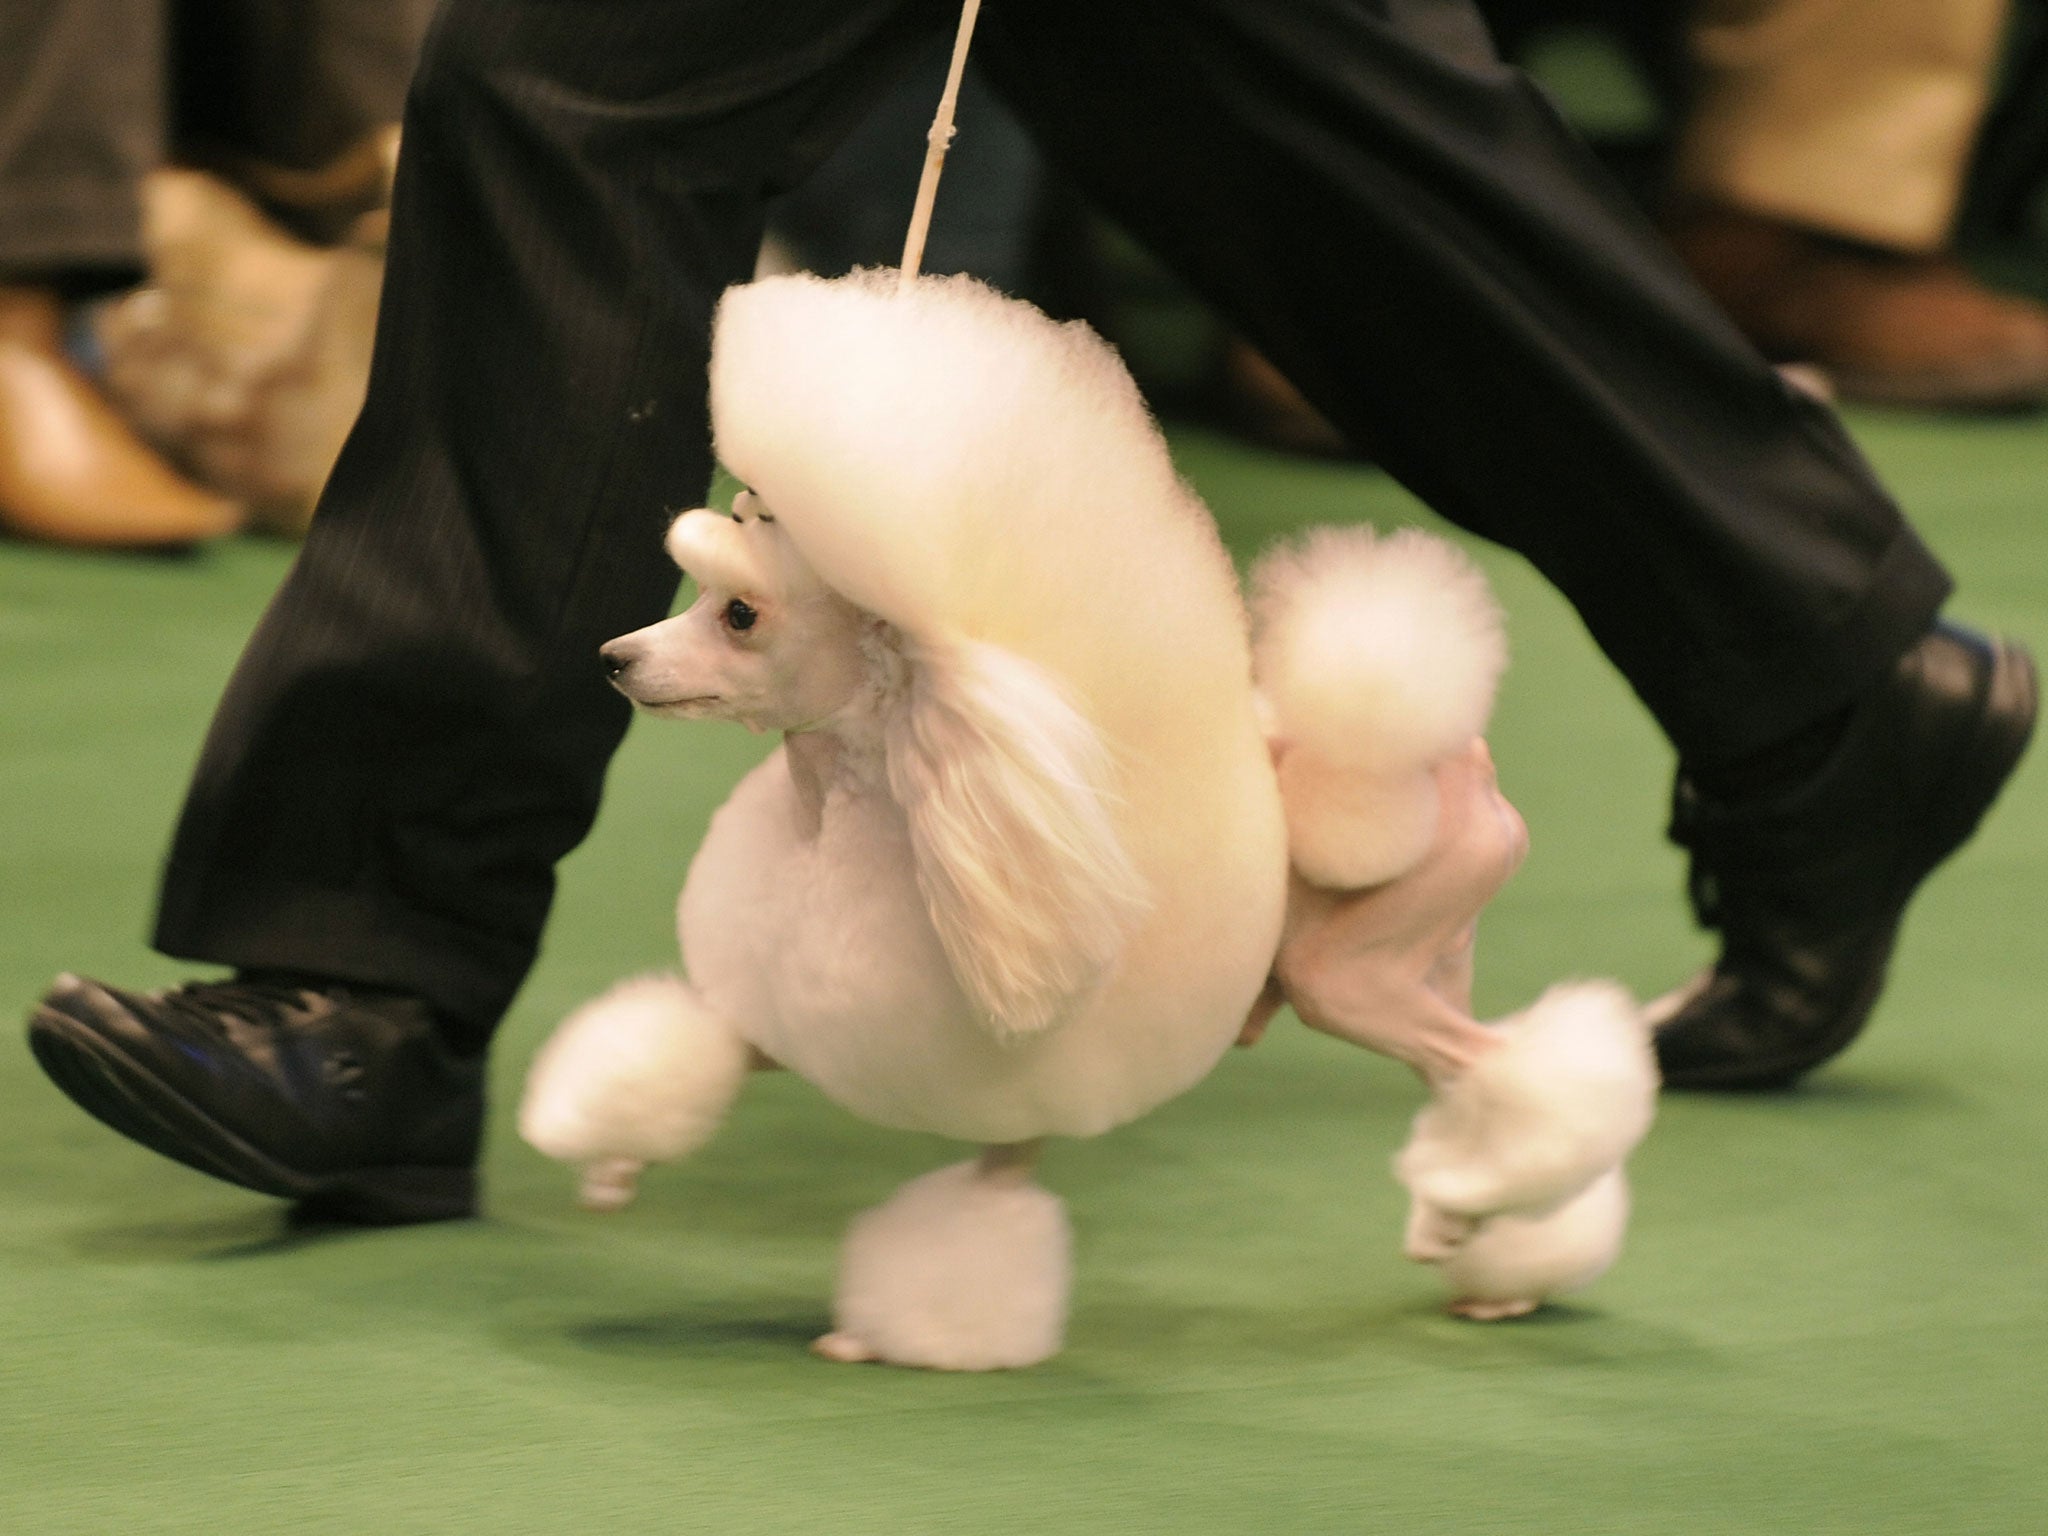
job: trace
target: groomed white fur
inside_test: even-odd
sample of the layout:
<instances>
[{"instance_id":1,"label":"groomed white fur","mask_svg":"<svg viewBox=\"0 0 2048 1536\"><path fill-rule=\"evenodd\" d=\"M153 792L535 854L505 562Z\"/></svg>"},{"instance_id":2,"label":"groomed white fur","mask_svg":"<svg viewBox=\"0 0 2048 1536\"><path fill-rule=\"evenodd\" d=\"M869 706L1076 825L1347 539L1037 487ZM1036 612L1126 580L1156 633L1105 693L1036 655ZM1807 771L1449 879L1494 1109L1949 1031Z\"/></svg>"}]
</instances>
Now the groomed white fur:
<instances>
[{"instance_id":1,"label":"groomed white fur","mask_svg":"<svg viewBox=\"0 0 2048 1536\"><path fill-rule=\"evenodd\" d=\"M1453 1308L1473 1317L1511 1316L1530 1309L1548 1295L1591 1282L1618 1254L1628 1213L1621 1165L1649 1128L1659 1085L1647 1031L1629 994L1611 982L1576 982L1552 987L1531 1008L1496 1025L1508 1039L1438 1091L1416 1118L1410 1140L1396 1158L1396 1172L1412 1196L1406 1245L1408 1257L1437 1266L1454 1293Z\"/></svg>"},{"instance_id":2,"label":"groomed white fur","mask_svg":"<svg viewBox=\"0 0 2048 1536\"><path fill-rule=\"evenodd\" d=\"M1403 529L1381 538L1368 527L1318 529L1261 557L1252 576L1254 668L1262 707L1277 743L1280 786L1287 812L1292 863L1302 878L1329 889L1360 889L1396 878L1424 857L1435 835L1438 806L1430 769L1484 732L1508 655L1500 610L1482 574L1458 548L1421 530Z\"/></svg>"},{"instance_id":3,"label":"groomed white fur","mask_svg":"<svg viewBox=\"0 0 2048 1536\"><path fill-rule=\"evenodd\" d=\"M1104 634L1143 635L1151 622L1170 620L1192 546L1237 607L1236 584L1204 508L1178 478L1161 437L1120 358L1083 324L1053 324L1043 313L968 278L925 278L901 293L894 271L867 271L831 281L797 273L729 289L718 307L709 385L718 458L781 520L822 580L857 606L923 639L963 636L1002 645L1042 664L1084 695L1129 688ZM1121 561L1150 549L1165 557L1166 570Z\"/></svg>"},{"instance_id":4,"label":"groomed white fur","mask_svg":"<svg viewBox=\"0 0 2048 1536\"><path fill-rule=\"evenodd\" d=\"M713 432L720 459L749 489L728 537L697 513L682 558L717 534L711 561L743 580L748 565L794 567L873 624L874 686L816 727L838 742L819 826L789 835L812 817L799 737L719 813L693 867L681 911L686 966L706 998L759 1048L869 1119L989 1144L1103 1132L1194 1085L1229 1047L1271 964L1285 901L1285 835L1277 786L1253 710L1244 602L1211 518L1183 483L1122 362L1101 338L964 278L924 278L902 293L893 271L830 280L791 274L730 289L717 314L711 370ZM743 645L766 655L777 615L772 592ZM864 777L880 742L879 783Z\"/></svg>"},{"instance_id":5,"label":"groomed white fur","mask_svg":"<svg viewBox=\"0 0 2048 1536\"><path fill-rule=\"evenodd\" d=\"M1123 847L1109 810L1110 766L1102 738L1042 669L994 645L959 641L942 657L911 646L906 706L885 723L889 787L907 816L919 883L943 947L968 995L999 1036L1022 1036L1054 1026L1110 970L1149 902L1144 883Z\"/></svg>"},{"instance_id":6,"label":"groomed white fur","mask_svg":"<svg viewBox=\"0 0 2048 1536\"><path fill-rule=\"evenodd\" d=\"M585 1166L587 1196L616 1202L643 1163L682 1155L710 1134L756 1050L870 1121L1015 1150L1052 1135L1096 1136L1191 1088L1238 1038L1268 994L1290 885L1284 797L1301 819L1295 854L1325 907L1381 933L1376 964L1419 958L1387 1030L1443 1029L1446 1082L1402 1159L1429 1258L1513 1248L1492 1226L1568 1199L1615 1165L1642 1130L1655 1083L1641 1029L1619 1047L1628 1000L1613 988L1563 988L1493 1038L1469 1018L1470 921L1521 852L1520 821L1498 796L1480 739L1505 653L1486 586L1454 550L1419 535L1329 535L1267 562L1260 581L1263 711L1255 704L1245 610L1226 554L1114 353L1101 341L965 279L781 277L731 291L722 302L712 348L712 414L719 456L747 486L729 517L700 508L676 519L669 547L700 588L689 610L606 646L616 686L649 712L785 733L713 817L678 905L689 982L632 982L571 1019L536 1062L521 1128L540 1149ZM849 1228L827 1355L956 1370L1030 1365L1060 1347L1072 1247L1061 1205L1003 1152L914 1181ZM1438 838L1437 779L1472 789L1479 836ZM1561 1223L1493 1264L1530 1274L1571 1235ZM1437 860L1352 905L1344 895L1406 870L1441 840Z\"/></svg>"},{"instance_id":7,"label":"groomed white fur","mask_svg":"<svg viewBox=\"0 0 2048 1536\"><path fill-rule=\"evenodd\" d=\"M1629 1196L1625 1173L1618 1166L1602 1174L1576 1195L1546 1213L1503 1213L1484 1222L1468 1239L1434 1265L1451 1294L1450 1310L1479 1321L1526 1314L1546 1299L1581 1289L1603 1275L1618 1257L1628 1221Z\"/></svg>"},{"instance_id":8,"label":"groomed white fur","mask_svg":"<svg viewBox=\"0 0 2048 1536\"><path fill-rule=\"evenodd\" d=\"M1062 1202L1018 1168L991 1172L970 1161L940 1169L907 1183L888 1201L855 1217L845 1238L834 1308L834 1331L816 1346L828 1357L841 1360L869 1359L942 1370L990 1370L1033 1365L1054 1355L1062 1344L1071 1270L1071 1237Z\"/></svg>"},{"instance_id":9,"label":"groomed white fur","mask_svg":"<svg viewBox=\"0 0 2048 1536\"><path fill-rule=\"evenodd\" d=\"M519 1113L520 1135L543 1154L586 1169L585 1202L609 1208L631 1199L633 1173L648 1163L678 1159L711 1140L737 1093L748 1068L749 1049L730 1025L705 1008L693 989L678 976L663 974L628 979L573 1013L544 1044L530 1071Z\"/></svg>"},{"instance_id":10,"label":"groomed white fur","mask_svg":"<svg viewBox=\"0 0 2048 1536\"><path fill-rule=\"evenodd\" d=\"M1622 1161L1649 1129L1659 1082L1646 1031L1629 993L1613 982L1587 981L1554 985L1528 1009L1495 1025L1507 1039L1438 1091L1416 1116L1410 1140L1396 1158L1396 1174L1419 1203L1458 1216L1478 1219L1504 1212L1548 1209Z\"/></svg>"},{"instance_id":11,"label":"groomed white fur","mask_svg":"<svg viewBox=\"0 0 2048 1536\"><path fill-rule=\"evenodd\" d=\"M981 1016L1003 1040L1044 1032L1076 1014L1120 957L1143 967L1203 889L1223 898L1223 865L1239 869L1248 934L1277 928L1279 893L1251 846L1279 817L1244 681L1247 645L1237 581L1206 511L1175 473L1163 439L1116 353L1084 325L1060 323L969 278L926 278L902 292L892 271L825 280L798 273L734 288L719 303L711 371L712 416L718 456L767 508L823 584L902 635L909 668L905 715L890 721L890 782L910 812L920 885L945 951ZM1227 829L1206 868L1195 829Z\"/></svg>"},{"instance_id":12,"label":"groomed white fur","mask_svg":"<svg viewBox=\"0 0 2048 1536\"><path fill-rule=\"evenodd\" d=\"M735 587L750 590L783 586L785 573L749 533L747 526L736 517L723 516L702 507L687 511L672 522L664 540L666 550L678 567L700 580L713 576Z\"/></svg>"}]
</instances>

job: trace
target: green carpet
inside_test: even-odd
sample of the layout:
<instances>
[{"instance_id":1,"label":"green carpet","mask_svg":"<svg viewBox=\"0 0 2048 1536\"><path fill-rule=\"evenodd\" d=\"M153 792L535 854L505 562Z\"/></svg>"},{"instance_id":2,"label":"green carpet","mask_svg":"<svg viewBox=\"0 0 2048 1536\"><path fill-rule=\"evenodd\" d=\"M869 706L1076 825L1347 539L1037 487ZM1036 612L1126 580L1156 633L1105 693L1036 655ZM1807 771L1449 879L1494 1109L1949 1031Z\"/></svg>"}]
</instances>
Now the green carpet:
<instances>
[{"instance_id":1,"label":"green carpet","mask_svg":"<svg viewBox=\"0 0 2048 1536\"><path fill-rule=\"evenodd\" d=\"M1418 1094L1400 1069L1284 1024L1178 1103L1103 1141L1056 1148L1047 1181L1068 1198L1079 1236L1078 1290L1067 1352L1034 1371L973 1379L825 1365L810 1359L844 1219L954 1149L861 1125L792 1079L754 1083L719 1141L611 1218L576 1211L569 1177L494 1125L488 1219L437 1229L311 1237L288 1230L274 1205L162 1163L103 1132L43 1083L18 1039L0 1061L0 1533L989 1533L1035 1532L2034 1533L2048 1510L2048 1219L2038 1189L2048 1147L2048 1050L2039 931L2048 900L2048 813L2037 756L1979 837L1921 900L1871 1036L1798 1094L1670 1101L1635 1166L1638 1219L1622 1265L1572 1305L1492 1328L1442 1318L1432 1278L1398 1258L1401 1199L1386 1170ZM151 984L183 974L141 944L160 849L214 695L288 554L250 541L186 560L95 558L0 545L0 991L22 1009L61 967ZM1668 753L1559 599L1512 558L1482 552L1511 614L1516 656L1493 738L1504 786L1532 824L1533 855L1489 915L1480 948L1482 1010L1502 1013L1563 975L1612 974L1651 994L1706 954L1682 912L1677 858L1659 839ZM497 1055L499 1103L509 1104L534 1046L563 1011L624 973L669 961L669 907L703 820L761 745L737 729L653 725L634 731L596 834L568 865L550 943ZM2048 422L1942 423L1862 415L1855 429L1963 583L1958 615L2048 642ZM1184 433L1180 453L1240 550L1313 520L1420 516L1376 474L1276 460Z\"/></svg>"}]
</instances>

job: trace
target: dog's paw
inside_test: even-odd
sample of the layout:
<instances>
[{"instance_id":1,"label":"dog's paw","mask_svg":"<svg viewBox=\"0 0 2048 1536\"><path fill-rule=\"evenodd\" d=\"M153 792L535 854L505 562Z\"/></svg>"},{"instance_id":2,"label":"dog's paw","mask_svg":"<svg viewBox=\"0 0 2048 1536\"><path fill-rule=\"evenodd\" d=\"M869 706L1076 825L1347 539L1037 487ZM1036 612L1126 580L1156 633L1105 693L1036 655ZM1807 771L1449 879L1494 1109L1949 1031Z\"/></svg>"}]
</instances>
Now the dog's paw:
<instances>
[{"instance_id":1,"label":"dog's paw","mask_svg":"<svg viewBox=\"0 0 2048 1536\"><path fill-rule=\"evenodd\" d=\"M1475 1320L1495 1320L1532 1311L1544 1300L1581 1289L1603 1275L1618 1257L1626 1233L1629 1205L1627 1182L1620 1170L1611 1170L1575 1197L1548 1212L1498 1215L1482 1223L1458 1248L1433 1263L1453 1298L1450 1305L1454 1314Z\"/></svg>"},{"instance_id":2,"label":"dog's paw","mask_svg":"<svg viewBox=\"0 0 2048 1536\"><path fill-rule=\"evenodd\" d=\"M875 1363L880 1357L874 1350L854 1335L841 1331L835 1331L819 1336L810 1346L812 1353L828 1361L845 1364Z\"/></svg>"},{"instance_id":3,"label":"dog's paw","mask_svg":"<svg viewBox=\"0 0 2048 1536\"><path fill-rule=\"evenodd\" d=\"M1481 1224L1477 1218L1444 1210L1420 1200L1412 1200L1403 1245L1404 1256L1418 1263L1437 1263L1449 1258L1470 1240Z\"/></svg>"},{"instance_id":4,"label":"dog's paw","mask_svg":"<svg viewBox=\"0 0 2048 1536\"><path fill-rule=\"evenodd\" d=\"M1536 1311L1541 1304L1539 1300L1531 1298L1502 1301L1492 1301L1469 1298L1452 1300L1445 1309L1453 1316L1470 1321L1485 1322L1506 1320L1528 1315Z\"/></svg>"},{"instance_id":5,"label":"dog's paw","mask_svg":"<svg viewBox=\"0 0 2048 1536\"><path fill-rule=\"evenodd\" d=\"M645 1163L631 1158L615 1157L594 1160L583 1167L578 1202L586 1209L605 1212L621 1209L635 1199L639 1177L646 1167Z\"/></svg>"}]
</instances>

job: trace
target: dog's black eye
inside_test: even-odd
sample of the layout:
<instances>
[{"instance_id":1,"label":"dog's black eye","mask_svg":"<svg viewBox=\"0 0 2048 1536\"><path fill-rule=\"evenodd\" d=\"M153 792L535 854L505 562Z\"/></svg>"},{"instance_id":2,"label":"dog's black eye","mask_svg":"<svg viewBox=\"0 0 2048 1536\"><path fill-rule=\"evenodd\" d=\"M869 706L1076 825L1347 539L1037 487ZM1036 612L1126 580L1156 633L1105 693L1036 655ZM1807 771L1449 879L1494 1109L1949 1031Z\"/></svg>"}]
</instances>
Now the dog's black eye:
<instances>
[{"instance_id":1,"label":"dog's black eye","mask_svg":"<svg viewBox=\"0 0 2048 1536\"><path fill-rule=\"evenodd\" d=\"M757 611L742 599L734 598L728 604L724 613L724 618L729 627L738 631L745 631L753 628L758 616Z\"/></svg>"}]
</instances>

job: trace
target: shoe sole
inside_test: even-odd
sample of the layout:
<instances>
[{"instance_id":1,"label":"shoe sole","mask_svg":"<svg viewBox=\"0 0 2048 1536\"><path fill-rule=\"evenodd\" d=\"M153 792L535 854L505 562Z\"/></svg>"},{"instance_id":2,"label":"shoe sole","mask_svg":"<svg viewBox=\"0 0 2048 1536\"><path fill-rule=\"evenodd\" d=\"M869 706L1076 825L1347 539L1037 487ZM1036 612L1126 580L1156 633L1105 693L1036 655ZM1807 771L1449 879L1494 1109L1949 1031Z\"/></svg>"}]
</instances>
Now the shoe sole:
<instances>
[{"instance_id":1,"label":"shoe sole","mask_svg":"<svg viewBox=\"0 0 2048 1536\"><path fill-rule=\"evenodd\" d=\"M272 1159L165 1084L83 1021L44 1003L29 1019L29 1041L36 1060L52 1082L81 1108L113 1130L163 1156L209 1176L267 1195L298 1201L305 1217L370 1225L396 1225L463 1218L476 1213L476 1171L466 1167L405 1166L358 1169L339 1175L306 1173Z\"/></svg>"},{"instance_id":2,"label":"shoe sole","mask_svg":"<svg viewBox=\"0 0 2048 1536\"><path fill-rule=\"evenodd\" d=\"M2024 646L1993 637L1991 671L1983 710L1970 741L1960 755L1962 767L1938 803L1937 813L1925 820L1909 866L1919 871L1904 892L1898 918L1884 940L1885 952L1862 993L1842 1014L1843 1023L1823 1036L1803 1043L1797 1052L1763 1065L1752 1060L1666 1074L1663 1085L1670 1089L1741 1090L1765 1091L1785 1088L1847 1048L1861 1033L1883 989L1891 948L1906 906L1925 879L1974 834L2023 756L2031 739L2038 709L2038 677L2033 657Z\"/></svg>"},{"instance_id":3,"label":"shoe sole","mask_svg":"<svg viewBox=\"0 0 2048 1536\"><path fill-rule=\"evenodd\" d=\"M1918 409L1958 415L2014 415L2038 409L2048 391L2037 368L1988 368L1969 372L1946 372L1899 376L1823 367L1839 398L1856 403L1888 407Z\"/></svg>"}]
</instances>

